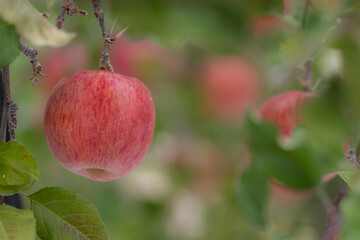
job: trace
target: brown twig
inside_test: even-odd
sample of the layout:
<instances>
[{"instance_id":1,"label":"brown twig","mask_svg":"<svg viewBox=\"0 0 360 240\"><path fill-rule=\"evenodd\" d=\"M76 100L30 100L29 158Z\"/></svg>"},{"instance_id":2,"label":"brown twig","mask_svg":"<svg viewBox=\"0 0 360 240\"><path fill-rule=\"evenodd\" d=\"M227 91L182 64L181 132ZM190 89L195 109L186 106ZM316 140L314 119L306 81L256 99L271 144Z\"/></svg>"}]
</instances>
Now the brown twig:
<instances>
[{"instance_id":1,"label":"brown twig","mask_svg":"<svg viewBox=\"0 0 360 240\"><path fill-rule=\"evenodd\" d=\"M85 16L89 15L88 14L87 12L78 8L75 2L77 0L64 0L64 6L62 6L59 16L57 18L56 26L60 29L61 29L65 20L65 14L72 16L75 14L79 14Z\"/></svg>"},{"instance_id":2,"label":"brown twig","mask_svg":"<svg viewBox=\"0 0 360 240\"><path fill-rule=\"evenodd\" d=\"M311 87L312 77L312 67L313 59L310 59L305 62L305 69L304 80L302 77L298 77L298 79L303 88L304 91L312 91Z\"/></svg>"},{"instance_id":3,"label":"brown twig","mask_svg":"<svg viewBox=\"0 0 360 240\"><path fill-rule=\"evenodd\" d=\"M3 84L5 99L7 106L7 113L6 111L7 117L7 122L9 127L10 137L10 141L15 141L15 132L14 130L17 126L17 116L16 112L19 110L19 106L12 100L10 92L10 86L9 67L5 66L2 70Z\"/></svg>"},{"instance_id":4,"label":"brown twig","mask_svg":"<svg viewBox=\"0 0 360 240\"><path fill-rule=\"evenodd\" d=\"M102 54L102 56L100 60L100 65L99 69L102 70L107 70L112 72L114 71L110 61L109 52L109 44L112 44L115 40L111 38L110 37L106 30L104 19L104 13L102 8L101 7L101 0L92 0L94 14L97 19L98 19L104 41L104 50Z\"/></svg>"},{"instance_id":5,"label":"brown twig","mask_svg":"<svg viewBox=\"0 0 360 240\"><path fill-rule=\"evenodd\" d=\"M34 86L38 80L38 77L41 76L45 77L47 76L42 73L42 67L37 58L37 54L38 54L37 50L33 48L30 48L20 43L20 51L25 55L29 57L32 64L33 74L32 78L31 76L32 85Z\"/></svg>"},{"instance_id":6,"label":"brown twig","mask_svg":"<svg viewBox=\"0 0 360 240\"><path fill-rule=\"evenodd\" d=\"M4 84L5 86L4 80L5 82L4 75L5 67L1 67L3 68L0 68L0 142L5 142L6 140L7 127L8 115L8 107L6 99L5 88Z\"/></svg>"},{"instance_id":7,"label":"brown twig","mask_svg":"<svg viewBox=\"0 0 360 240\"><path fill-rule=\"evenodd\" d=\"M339 232L339 228L342 222L342 218L339 212L339 205L346 195L348 190L347 186L340 190L340 191L336 197L333 202L333 205L328 210L328 221L327 226L325 232L321 238L321 240L333 240L337 239Z\"/></svg>"},{"instance_id":8,"label":"brown twig","mask_svg":"<svg viewBox=\"0 0 360 240\"><path fill-rule=\"evenodd\" d=\"M304 78L303 87L304 91L311 91L312 72L312 67L313 59L310 59L306 61L305 66L305 74Z\"/></svg>"}]
</instances>

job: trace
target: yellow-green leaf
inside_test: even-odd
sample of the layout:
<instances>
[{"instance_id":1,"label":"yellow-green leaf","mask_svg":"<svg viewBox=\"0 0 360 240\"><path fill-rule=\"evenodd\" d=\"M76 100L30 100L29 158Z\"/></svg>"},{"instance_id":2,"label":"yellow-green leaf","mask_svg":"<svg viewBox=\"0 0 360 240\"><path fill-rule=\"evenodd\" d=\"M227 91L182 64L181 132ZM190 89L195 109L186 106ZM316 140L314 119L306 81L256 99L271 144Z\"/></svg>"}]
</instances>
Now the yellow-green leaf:
<instances>
[{"instance_id":1,"label":"yellow-green leaf","mask_svg":"<svg viewBox=\"0 0 360 240\"><path fill-rule=\"evenodd\" d=\"M101 240L107 240L107 234L99 213L93 204L80 195L65 189L58 187L48 187L42 189L35 193L29 196L31 207L37 221L37 234L42 239L68 239Z\"/></svg>"},{"instance_id":2,"label":"yellow-green leaf","mask_svg":"<svg viewBox=\"0 0 360 240\"><path fill-rule=\"evenodd\" d=\"M33 214L30 210L17 209L8 205L0 205L0 239L7 240L35 240L35 235L36 224Z\"/></svg>"},{"instance_id":3,"label":"yellow-green leaf","mask_svg":"<svg viewBox=\"0 0 360 240\"><path fill-rule=\"evenodd\" d=\"M15 26L18 33L26 39L27 41L36 46L60 46L64 45L70 41L75 35L74 33L68 33L64 31L58 29L53 25L38 12L31 4L28 0L0 0L0 17L9 23Z\"/></svg>"},{"instance_id":4,"label":"yellow-green leaf","mask_svg":"<svg viewBox=\"0 0 360 240\"><path fill-rule=\"evenodd\" d=\"M0 195L11 195L19 191L29 189L33 185L34 181L39 179L40 175L34 158L24 146L17 142L1 142L0 145Z\"/></svg>"}]
</instances>

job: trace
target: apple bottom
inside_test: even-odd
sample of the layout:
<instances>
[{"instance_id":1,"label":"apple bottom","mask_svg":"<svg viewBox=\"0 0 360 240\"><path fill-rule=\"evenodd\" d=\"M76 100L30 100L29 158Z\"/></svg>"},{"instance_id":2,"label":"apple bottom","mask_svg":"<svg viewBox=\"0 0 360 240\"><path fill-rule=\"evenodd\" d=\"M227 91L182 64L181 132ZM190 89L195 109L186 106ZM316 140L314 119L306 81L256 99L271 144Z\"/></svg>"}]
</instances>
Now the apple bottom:
<instances>
[{"instance_id":1,"label":"apple bottom","mask_svg":"<svg viewBox=\"0 0 360 240\"><path fill-rule=\"evenodd\" d=\"M70 167L60 162L62 166L71 172L90 179L96 181L103 181L101 182L111 181L122 177L130 172L140 164L141 160L139 160L139 161L135 163L127 168L123 168L119 171L118 169L115 171L110 170L105 168L95 167L74 168L74 166ZM118 164L121 165L121 163Z\"/></svg>"},{"instance_id":2,"label":"apple bottom","mask_svg":"<svg viewBox=\"0 0 360 240\"><path fill-rule=\"evenodd\" d=\"M127 152L120 151L124 146L118 148L120 152L116 153L112 153L113 157L101 157L100 150L94 147L95 152L88 149L88 156L94 156L90 160L89 157L81 159L78 158L76 152L69 153L65 159L61 159L60 149L51 149L54 155L54 156L58 156L58 161L63 167L71 172L90 179L96 181L102 181L102 182L115 180L120 178L126 175L136 168L140 164L144 158L150 146L148 146L141 151L130 148ZM110 151L105 148L101 151L104 155ZM130 156L133 151L136 151L136 155ZM71 161L67 160L71 158Z\"/></svg>"}]
</instances>

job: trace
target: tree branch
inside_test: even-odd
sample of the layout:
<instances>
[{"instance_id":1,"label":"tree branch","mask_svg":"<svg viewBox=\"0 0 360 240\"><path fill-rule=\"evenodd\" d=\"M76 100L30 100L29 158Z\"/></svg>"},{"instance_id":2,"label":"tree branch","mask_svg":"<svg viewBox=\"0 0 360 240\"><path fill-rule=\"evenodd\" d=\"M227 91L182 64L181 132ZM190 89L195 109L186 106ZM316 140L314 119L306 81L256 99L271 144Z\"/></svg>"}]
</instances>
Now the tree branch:
<instances>
[{"instance_id":1,"label":"tree branch","mask_svg":"<svg viewBox=\"0 0 360 240\"><path fill-rule=\"evenodd\" d=\"M2 67L4 68L0 68L0 142L6 142L10 140L9 127L9 108L7 98L9 94L5 92L10 92L9 87L8 89L9 83L9 76L8 71L9 71L8 67ZM0 195L0 205L3 204L8 204L18 208L21 208L20 198L18 194L16 194L12 196L3 197L5 196ZM5 76L7 78L7 82L5 85ZM7 72L7 74L3 73Z\"/></svg>"},{"instance_id":2,"label":"tree branch","mask_svg":"<svg viewBox=\"0 0 360 240\"><path fill-rule=\"evenodd\" d=\"M313 59L309 59L311 60L307 60L305 64L305 69L304 86L303 84L304 91L311 91L312 72L312 67Z\"/></svg>"},{"instance_id":3,"label":"tree branch","mask_svg":"<svg viewBox=\"0 0 360 240\"><path fill-rule=\"evenodd\" d=\"M104 50L102 54L102 56L100 60L100 65L99 69L102 70L107 70L113 72L114 72L113 68L110 61L109 52L109 44L113 44L114 40L113 38L112 40L106 30L104 19L104 13L102 8L101 7L101 0L92 0L93 7L93 11L96 18L98 19L104 41Z\"/></svg>"},{"instance_id":4,"label":"tree branch","mask_svg":"<svg viewBox=\"0 0 360 240\"><path fill-rule=\"evenodd\" d=\"M339 207L342 200L343 200L347 193L348 189L348 187L347 186L340 190L340 191L333 201L333 205L328 210L328 221L327 226L325 232L321 238L321 240L332 240L337 239L337 237L339 233L339 228L342 222L342 218L339 212Z\"/></svg>"},{"instance_id":5,"label":"tree branch","mask_svg":"<svg viewBox=\"0 0 360 240\"><path fill-rule=\"evenodd\" d=\"M38 77L41 76L45 77L47 76L42 73L42 67L37 58L37 54L38 54L37 50L33 48L30 48L20 43L20 51L25 55L29 57L32 64L33 74L32 78L31 76L32 85L34 86L38 80Z\"/></svg>"},{"instance_id":6,"label":"tree branch","mask_svg":"<svg viewBox=\"0 0 360 240\"><path fill-rule=\"evenodd\" d=\"M7 66L3 68L3 76L2 74L3 80L3 84L4 92L6 103L8 107L7 116L7 121L9 129L10 137L10 141L15 141L15 132L14 130L17 126L17 116L16 112L19 110L19 106L12 100L10 92L10 86L9 67Z\"/></svg>"},{"instance_id":7,"label":"tree branch","mask_svg":"<svg viewBox=\"0 0 360 240\"><path fill-rule=\"evenodd\" d=\"M6 140L7 125L8 117L8 107L6 99L4 79L4 72L6 67L2 67L4 68L0 68L0 142L5 142Z\"/></svg>"},{"instance_id":8,"label":"tree branch","mask_svg":"<svg viewBox=\"0 0 360 240\"><path fill-rule=\"evenodd\" d=\"M304 80L302 77L298 77L298 79L303 88L304 91L312 91L311 87L312 77L312 67L313 59L310 59L305 62L305 67Z\"/></svg>"},{"instance_id":9,"label":"tree branch","mask_svg":"<svg viewBox=\"0 0 360 240\"><path fill-rule=\"evenodd\" d=\"M61 29L65 20L65 14L72 16L75 14L79 14L85 16L89 15L88 14L87 12L78 8L75 2L77 0L64 0L64 6L63 6L59 15L57 18L56 26L60 29Z\"/></svg>"}]
</instances>

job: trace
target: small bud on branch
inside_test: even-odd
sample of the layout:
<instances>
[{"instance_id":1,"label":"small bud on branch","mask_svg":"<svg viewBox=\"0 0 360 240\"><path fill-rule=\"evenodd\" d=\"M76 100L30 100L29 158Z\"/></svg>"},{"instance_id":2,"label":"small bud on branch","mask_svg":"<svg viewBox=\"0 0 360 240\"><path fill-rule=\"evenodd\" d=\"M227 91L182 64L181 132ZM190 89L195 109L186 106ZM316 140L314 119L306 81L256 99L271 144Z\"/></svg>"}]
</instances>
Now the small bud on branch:
<instances>
[{"instance_id":1,"label":"small bud on branch","mask_svg":"<svg viewBox=\"0 0 360 240\"><path fill-rule=\"evenodd\" d=\"M69 14L67 15L72 16L75 14L79 14L85 16L89 15L88 14L87 12L78 8L75 2L75 0L64 0L64 6L63 6L59 15L57 18L56 26L60 29L61 29L65 20L65 14Z\"/></svg>"}]
</instances>

